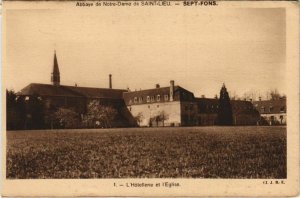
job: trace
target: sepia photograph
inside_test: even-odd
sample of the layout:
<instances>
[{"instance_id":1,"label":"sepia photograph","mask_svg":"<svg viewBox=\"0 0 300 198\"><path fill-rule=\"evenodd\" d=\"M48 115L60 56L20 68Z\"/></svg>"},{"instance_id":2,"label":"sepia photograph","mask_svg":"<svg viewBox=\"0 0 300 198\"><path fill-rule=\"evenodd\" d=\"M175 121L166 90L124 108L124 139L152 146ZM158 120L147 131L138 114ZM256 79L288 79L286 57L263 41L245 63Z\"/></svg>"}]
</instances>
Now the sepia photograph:
<instances>
[{"instance_id":1,"label":"sepia photograph","mask_svg":"<svg viewBox=\"0 0 300 198\"><path fill-rule=\"evenodd\" d=\"M290 112L287 104L291 104L288 51L287 10L284 6L246 7L235 6L223 8L221 2L209 1L196 3L164 1L157 3L142 1L115 1L51 2L40 2L27 8L25 2L8 2L4 13L4 38L3 95L5 139L5 180L10 182L59 180L72 179L87 181L92 180L112 179L114 188L154 188L155 184L146 179L165 179L155 187L183 188L180 179L195 181L209 179L233 179L260 180L261 185L275 182L282 186L288 183L288 127L293 120L288 119ZM136 179L128 183L126 179ZM47 9L46 5L55 5Z\"/></svg>"}]
</instances>

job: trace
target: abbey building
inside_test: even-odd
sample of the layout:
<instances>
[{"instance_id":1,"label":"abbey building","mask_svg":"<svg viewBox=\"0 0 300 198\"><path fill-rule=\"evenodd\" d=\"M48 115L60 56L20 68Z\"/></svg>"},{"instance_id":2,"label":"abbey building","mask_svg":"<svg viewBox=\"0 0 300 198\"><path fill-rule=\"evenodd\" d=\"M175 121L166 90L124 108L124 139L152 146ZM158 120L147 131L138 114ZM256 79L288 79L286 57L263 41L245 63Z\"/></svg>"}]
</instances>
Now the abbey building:
<instances>
[{"instance_id":1,"label":"abbey building","mask_svg":"<svg viewBox=\"0 0 300 198\"><path fill-rule=\"evenodd\" d=\"M36 95L42 98L45 102L45 108L49 111L58 107L71 108L75 110L79 115L84 116L87 110L87 106L91 101L95 100L99 101L102 105L113 106L118 112L117 118L114 123L114 127L146 126L187 126L216 125L218 122L219 99L215 98L198 98L193 93L178 85L176 85L174 80L171 80L169 85L161 87L158 83L150 89L135 91L131 91L124 89L114 89L112 86L112 75L109 75L108 88L100 88L60 85L60 74L58 60L55 52L54 56L53 69L51 76L51 84L44 84L32 83L22 89L18 94L20 96L29 96ZM250 101L233 100L231 102L234 125L257 125L260 118L259 112L254 107Z\"/></svg>"}]
</instances>

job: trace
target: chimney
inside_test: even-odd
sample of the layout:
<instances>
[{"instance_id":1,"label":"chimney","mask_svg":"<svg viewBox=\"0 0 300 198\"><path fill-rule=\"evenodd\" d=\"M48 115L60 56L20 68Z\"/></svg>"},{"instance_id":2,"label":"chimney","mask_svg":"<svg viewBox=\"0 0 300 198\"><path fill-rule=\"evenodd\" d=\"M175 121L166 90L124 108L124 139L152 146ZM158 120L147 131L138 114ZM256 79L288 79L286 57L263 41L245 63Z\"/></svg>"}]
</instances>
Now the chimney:
<instances>
[{"instance_id":1,"label":"chimney","mask_svg":"<svg viewBox=\"0 0 300 198\"><path fill-rule=\"evenodd\" d=\"M201 98L205 98L205 95L201 95Z\"/></svg>"},{"instance_id":2,"label":"chimney","mask_svg":"<svg viewBox=\"0 0 300 198\"><path fill-rule=\"evenodd\" d=\"M174 99L174 83L175 85L174 80L171 80L170 83L170 101L173 101Z\"/></svg>"},{"instance_id":3,"label":"chimney","mask_svg":"<svg viewBox=\"0 0 300 198\"><path fill-rule=\"evenodd\" d=\"M259 97L259 101L261 101L261 97Z\"/></svg>"},{"instance_id":4,"label":"chimney","mask_svg":"<svg viewBox=\"0 0 300 198\"><path fill-rule=\"evenodd\" d=\"M112 76L113 75L109 74L109 88L112 89Z\"/></svg>"},{"instance_id":5,"label":"chimney","mask_svg":"<svg viewBox=\"0 0 300 198\"><path fill-rule=\"evenodd\" d=\"M158 84L157 83L155 87L157 88L160 88L160 85Z\"/></svg>"}]
</instances>

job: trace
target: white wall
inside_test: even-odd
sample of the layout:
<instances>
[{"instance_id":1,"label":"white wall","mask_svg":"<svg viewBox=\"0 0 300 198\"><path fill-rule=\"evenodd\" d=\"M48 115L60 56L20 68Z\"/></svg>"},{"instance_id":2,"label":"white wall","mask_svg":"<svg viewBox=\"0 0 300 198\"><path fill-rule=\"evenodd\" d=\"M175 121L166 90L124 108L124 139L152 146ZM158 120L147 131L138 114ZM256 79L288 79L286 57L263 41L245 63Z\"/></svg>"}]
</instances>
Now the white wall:
<instances>
[{"instance_id":1,"label":"white wall","mask_svg":"<svg viewBox=\"0 0 300 198\"><path fill-rule=\"evenodd\" d=\"M281 121L280 116L281 116L283 117L282 122L282 124L286 124L286 117L287 119L286 113L279 113L277 114L261 114L261 117L265 118L269 123L271 126L271 116L274 116L274 121L276 121L280 123Z\"/></svg>"},{"instance_id":2,"label":"white wall","mask_svg":"<svg viewBox=\"0 0 300 198\"><path fill-rule=\"evenodd\" d=\"M143 116L142 122L141 120L140 126L149 126L149 121L151 117L154 117L160 114L160 112L164 111L168 118L168 119L164 121L165 126L169 126L173 123L176 127L181 125L181 117L180 102L178 101L172 101L174 102L156 103L140 104L127 106L128 109L131 113L134 118L136 116L141 112Z\"/></svg>"}]
</instances>

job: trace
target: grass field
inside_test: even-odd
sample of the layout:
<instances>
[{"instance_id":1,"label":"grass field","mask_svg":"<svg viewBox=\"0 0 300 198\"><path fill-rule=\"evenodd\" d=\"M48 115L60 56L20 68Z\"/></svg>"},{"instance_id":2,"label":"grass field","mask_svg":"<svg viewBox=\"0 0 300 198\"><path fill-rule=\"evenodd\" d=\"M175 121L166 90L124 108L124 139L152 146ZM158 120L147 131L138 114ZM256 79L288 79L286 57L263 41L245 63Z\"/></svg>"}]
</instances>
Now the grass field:
<instances>
[{"instance_id":1,"label":"grass field","mask_svg":"<svg viewBox=\"0 0 300 198\"><path fill-rule=\"evenodd\" d=\"M7 178L130 178L181 178L185 177L202 178L286 178L286 127L258 127L202 127L180 128L147 128L80 130L55 130L33 131L15 131L7 132L7 164L6 171Z\"/></svg>"}]
</instances>

